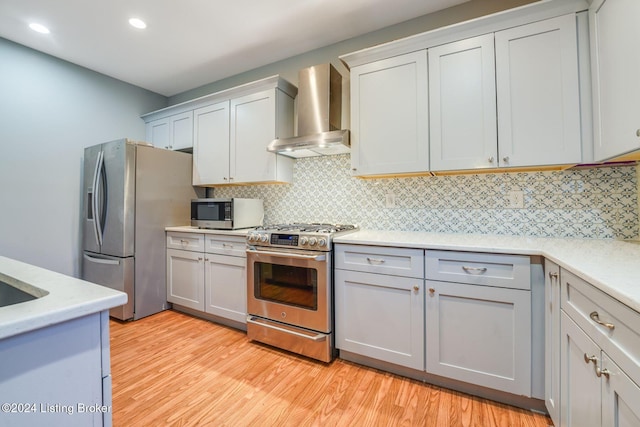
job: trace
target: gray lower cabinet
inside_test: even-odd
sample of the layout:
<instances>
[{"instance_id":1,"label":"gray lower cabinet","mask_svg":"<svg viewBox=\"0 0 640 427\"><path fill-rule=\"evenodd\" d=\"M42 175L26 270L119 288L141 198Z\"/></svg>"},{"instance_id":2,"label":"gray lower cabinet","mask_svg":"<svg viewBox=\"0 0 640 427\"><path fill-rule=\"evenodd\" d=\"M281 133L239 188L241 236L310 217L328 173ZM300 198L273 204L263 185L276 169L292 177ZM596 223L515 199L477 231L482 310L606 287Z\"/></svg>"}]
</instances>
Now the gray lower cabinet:
<instances>
[{"instance_id":1,"label":"gray lower cabinet","mask_svg":"<svg viewBox=\"0 0 640 427\"><path fill-rule=\"evenodd\" d=\"M105 310L51 325L0 340L0 400L3 404L0 416L0 426L42 426L63 427L112 426L112 382L110 366L109 329L109 311Z\"/></svg>"},{"instance_id":2,"label":"gray lower cabinet","mask_svg":"<svg viewBox=\"0 0 640 427\"><path fill-rule=\"evenodd\" d=\"M336 345L338 349L390 363L419 370L424 370L424 307L423 250L375 247L351 245L336 245L335 254L336 265L335 276L335 289Z\"/></svg>"},{"instance_id":3,"label":"gray lower cabinet","mask_svg":"<svg viewBox=\"0 0 640 427\"><path fill-rule=\"evenodd\" d=\"M209 234L171 232L167 234L167 300L176 305L240 323L246 323L246 246L244 237Z\"/></svg>"},{"instance_id":4,"label":"gray lower cabinet","mask_svg":"<svg viewBox=\"0 0 640 427\"><path fill-rule=\"evenodd\" d=\"M522 256L440 251L427 251L426 252L426 278L436 277L443 280L426 280L426 372L489 388L523 396L531 396L531 304L529 256Z\"/></svg>"},{"instance_id":5,"label":"gray lower cabinet","mask_svg":"<svg viewBox=\"0 0 640 427\"><path fill-rule=\"evenodd\" d=\"M561 273L561 313L560 426L640 426L640 314L610 297L575 275L563 269Z\"/></svg>"}]
</instances>

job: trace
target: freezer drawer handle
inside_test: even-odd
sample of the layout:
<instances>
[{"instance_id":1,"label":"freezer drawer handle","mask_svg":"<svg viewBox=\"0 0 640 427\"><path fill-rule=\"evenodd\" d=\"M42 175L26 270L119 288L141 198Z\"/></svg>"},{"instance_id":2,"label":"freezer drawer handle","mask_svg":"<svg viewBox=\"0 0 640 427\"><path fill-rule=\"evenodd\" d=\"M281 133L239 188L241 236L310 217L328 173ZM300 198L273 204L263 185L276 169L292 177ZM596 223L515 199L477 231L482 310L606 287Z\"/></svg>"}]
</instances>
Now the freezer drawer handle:
<instances>
[{"instance_id":1,"label":"freezer drawer handle","mask_svg":"<svg viewBox=\"0 0 640 427\"><path fill-rule=\"evenodd\" d=\"M119 260L115 260L99 258L92 257L85 254L84 253L84 258L88 261L97 263L101 264L112 265L119 265L120 261Z\"/></svg>"},{"instance_id":2,"label":"freezer drawer handle","mask_svg":"<svg viewBox=\"0 0 640 427\"><path fill-rule=\"evenodd\" d=\"M324 334L318 334L314 336L311 336L279 327L274 325L256 321L256 317L249 315L247 318L247 322L253 324L264 327L280 331L286 333L294 335L314 341L319 342L325 340L327 336Z\"/></svg>"}]
</instances>

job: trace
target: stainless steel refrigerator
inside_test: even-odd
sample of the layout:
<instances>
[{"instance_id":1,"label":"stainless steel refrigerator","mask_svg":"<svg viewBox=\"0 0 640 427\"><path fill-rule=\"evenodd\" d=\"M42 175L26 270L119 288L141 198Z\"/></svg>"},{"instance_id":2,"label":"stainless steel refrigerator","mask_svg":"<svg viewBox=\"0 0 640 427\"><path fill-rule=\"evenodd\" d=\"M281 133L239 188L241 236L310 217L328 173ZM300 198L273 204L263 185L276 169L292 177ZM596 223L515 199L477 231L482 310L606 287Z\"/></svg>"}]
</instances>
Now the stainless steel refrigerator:
<instances>
[{"instance_id":1,"label":"stainless steel refrigerator","mask_svg":"<svg viewBox=\"0 0 640 427\"><path fill-rule=\"evenodd\" d=\"M110 315L121 320L138 319L167 309L166 284L165 226L190 224L190 200L198 197L192 184L192 155L153 147L148 144L122 139L86 148L84 155L83 252L82 279L128 293L128 303L110 310Z\"/></svg>"}]
</instances>

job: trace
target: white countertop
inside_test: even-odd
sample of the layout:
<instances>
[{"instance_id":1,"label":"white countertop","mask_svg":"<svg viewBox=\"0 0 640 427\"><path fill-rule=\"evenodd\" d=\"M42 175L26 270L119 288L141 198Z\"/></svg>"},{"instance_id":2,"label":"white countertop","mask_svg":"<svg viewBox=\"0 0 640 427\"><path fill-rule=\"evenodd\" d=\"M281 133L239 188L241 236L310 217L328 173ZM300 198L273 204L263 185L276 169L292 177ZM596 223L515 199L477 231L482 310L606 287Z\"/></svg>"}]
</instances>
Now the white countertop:
<instances>
[{"instance_id":1,"label":"white countertop","mask_svg":"<svg viewBox=\"0 0 640 427\"><path fill-rule=\"evenodd\" d=\"M166 226L165 231L174 232L186 232L191 233L210 234L223 235L240 236L244 237L250 231L254 230L254 228L248 228L232 230L210 229L205 229L192 226L172 226L167 228Z\"/></svg>"},{"instance_id":2,"label":"white countertop","mask_svg":"<svg viewBox=\"0 0 640 427\"><path fill-rule=\"evenodd\" d=\"M27 288L31 286L49 293L44 296L33 300L0 308L0 339L20 334L112 308L126 303L128 297L125 293L24 263L0 256L0 280L7 282L18 288Z\"/></svg>"},{"instance_id":3,"label":"white countertop","mask_svg":"<svg viewBox=\"0 0 640 427\"><path fill-rule=\"evenodd\" d=\"M582 239L564 239L487 235L451 234L443 234L420 232L362 230L333 239L335 243L447 250L471 251L495 253L533 255L540 255L558 264L636 311L640 312L640 245L621 241Z\"/></svg>"}]
</instances>

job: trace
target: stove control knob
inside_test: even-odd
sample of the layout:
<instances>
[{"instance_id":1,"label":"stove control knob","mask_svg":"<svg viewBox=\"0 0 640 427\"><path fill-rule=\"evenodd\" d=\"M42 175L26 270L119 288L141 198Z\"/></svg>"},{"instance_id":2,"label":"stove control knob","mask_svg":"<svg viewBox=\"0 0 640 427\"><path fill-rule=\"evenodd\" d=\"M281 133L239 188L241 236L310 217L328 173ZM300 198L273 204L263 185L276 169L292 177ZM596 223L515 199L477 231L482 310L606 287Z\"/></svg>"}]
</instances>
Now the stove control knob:
<instances>
[{"instance_id":1,"label":"stove control knob","mask_svg":"<svg viewBox=\"0 0 640 427\"><path fill-rule=\"evenodd\" d=\"M251 233L247 235L247 241L250 242L254 242L256 239L256 235L252 233Z\"/></svg>"},{"instance_id":2,"label":"stove control knob","mask_svg":"<svg viewBox=\"0 0 640 427\"><path fill-rule=\"evenodd\" d=\"M317 239L315 237L311 237L309 240L309 245L311 246L315 246L317 243Z\"/></svg>"},{"instance_id":3,"label":"stove control knob","mask_svg":"<svg viewBox=\"0 0 640 427\"><path fill-rule=\"evenodd\" d=\"M323 247L327 245L327 242L325 238L320 238L318 244L321 247Z\"/></svg>"},{"instance_id":4,"label":"stove control knob","mask_svg":"<svg viewBox=\"0 0 640 427\"><path fill-rule=\"evenodd\" d=\"M308 242L308 238L304 236L302 236L299 241L300 245L306 245Z\"/></svg>"},{"instance_id":5,"label":"stove control knob","mask_svg":"<svg viewBox=\"0 0 640 427\"><path fill-rule=\"evenodd\" d=\"M264 234L260 236L260 240L263 244L264 243L268 242L268 236L265 234Z\"/></svg>"}]
</instances>

